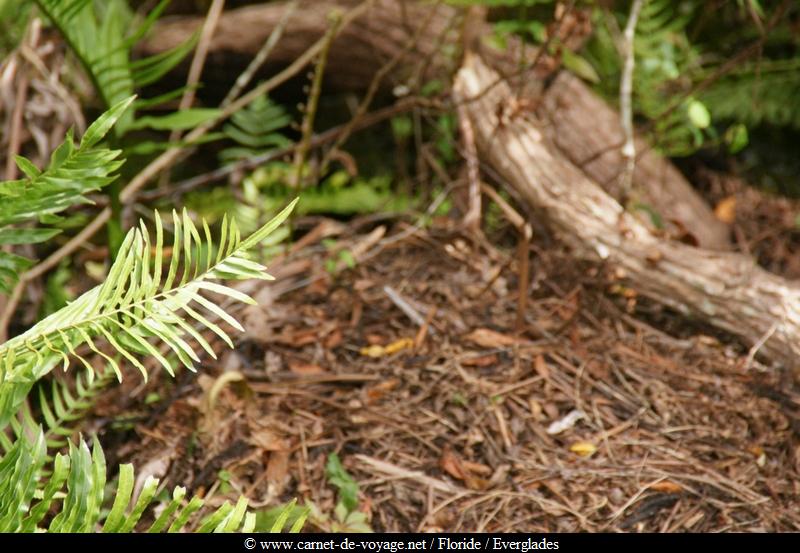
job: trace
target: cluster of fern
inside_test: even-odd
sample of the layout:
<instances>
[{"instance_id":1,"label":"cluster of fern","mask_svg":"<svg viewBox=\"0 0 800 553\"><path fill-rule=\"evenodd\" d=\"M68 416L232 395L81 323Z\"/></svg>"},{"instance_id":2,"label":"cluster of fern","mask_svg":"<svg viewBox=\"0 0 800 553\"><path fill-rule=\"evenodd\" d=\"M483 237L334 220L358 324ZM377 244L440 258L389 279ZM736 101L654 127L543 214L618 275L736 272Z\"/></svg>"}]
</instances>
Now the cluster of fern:
<instances>
[{"instance_id":1,"label":"cluster of fern","mask_svg":"<svg viewBox=\"0 0 800 553\"><path fill-rule=\"evenodd\" d=\"M647 0L643 5L636 29L633 99L636 112L649 122L655 145L668 155L678 156L691 154L701 147L722 145L734 154L747 144L748 129L764 124L780 127L800 129L800 104L796 100L800 87L800 51L791 29L791 22L800 12L793 2L781 16L780 7L772 5L773 13L766 12L758 0L740 0L713 5L695 0ZM598 86L610 99L617 98L622 61L617 46L619 33L628 16L625 3L619 10L594 10L595 32L585 54L601 77Z\"/></svg>"},{"instance_id":2,"label":"cluster of fern","mask_svg":"<svg viewBox=\"0 0 800 553\"><path fill-rule=\"evenodd\" d=\"M252 304L253 299L220 281L269 277L264 268L247 254L284 221L293 207L293 202L271 221L243 240L234 220L223 220L220 239L214 242L207 223L198 228L187 215L173 212L171 254L166 262L164 224L156 213L154 238L142 224L128 232L105 281L66 306L0 346L0 446L4 451L0 464L0 531L37 531L46 514L48 531L94 531L104 515L103 531L131 531L157 492L158 480L149 478L132 505L133 468L122 465L113 497L105 497L106 469L102 451L96 439L91 449L83 440L69 444L68 454L50 454L65 444L60 437L74 433L72 424L86 409L98 383L123 376L120 365L124 360L140 370L145 380L149 373L140 359L143 355L156 360L172 375L179 363L191 370L199 358L192 343L199 344L212 358L216 355L199 330L209 329L232 346L231 339L215 319L241 330L240 324L216 303L202 294L209 292ZM27 160L17 159L27 178L0 184L2 212L0 236L8 243L28 243L53 233L53 229L18 227L85 199L84 193L111 182L120 163L119 153L98 144L131 103L125 99L91 125L77 145L69 135L45 171L37 171ZM86 374L78 382L75 394L54 384L50 397L40 387L39 402L42 420L35 419L26 401L35 384L60 365L66 370L77 360ZM176 487L171 501L149 528L153 531L181 529L204 504L197 496L184 504L185 489ZM246 499L235 505L226 504L197 523L197 530L252 530L255 518L246 512ZM172 355L163 355L157 346L167 345ZM107 515L104 510L108 499L114 500ZM51 206L40 210L34 206L42 204ZM98 359L104 368L94 369Z\"/></svg>"},{"instance_id":3,"label":"cluster of fern","mask_svg":"<svg viewBox=\"0 0 800 553\"><path fill-rule=\"evenodd\" d=\"M216 241L206 221L196 225L185 210L165 220L156 212L152 234L142 223L117 238L116 256L105 281L0 346L0 532L80 532L179 531L188 528L198 531L253 531L256 519L243 498L205 513L201 497L187 498L185 488L177 487L151 523L144 522L148 507L155 503L160 481L150 476L134 495L134 468L121 464L113 486L109 486L104 454L97 439L71 441L99 391L124 375L123 366L136 367L147 380L146 360L154 360L172 376L180 365L190 370L199 359L197 345L213 358L216 354L202 332L211 331L232 347L232 340L224 328L242 326L209 294L251 304L254 300L224 282L240 279L271 279L250 252L282 224L294 206L294 201L270 221L243 238L234 219L223 218ZM160 78L192 49L193 39L159 56L132 61L131 50L167 6L162 0L139 27L127 33L131 15L124 0L97 3L90 0L36 0L36 8L56 26L90 78L107 109L77 140L71 131L43 169L19 155L15 162L25 178L0 183L0 293L8 294L34 261L12 252L12 247L47 242L59 233L58 224L65 209L90 202L86 195L102 189L110 193L112 205L119 200L118 173L124 161L122 149L115 148L127 131L138 128L171 129L189 128L218 115L216 110L188 110L163 116L138 116L138 111L177 96L181 91L153 100L136 99L134 91ZM42 380L57 367L78 372L72 386ZM257 148L280 143L274 136L259 141L256 135L246 145ZM280 530L286 524L291 505L276 519L273 530ZM291 530L298 531L304 520L301 516ZM268 124L268 132L286 122ZM247 124L240 118L233 122L240 127Z\"/></svg>"}]
</instances>

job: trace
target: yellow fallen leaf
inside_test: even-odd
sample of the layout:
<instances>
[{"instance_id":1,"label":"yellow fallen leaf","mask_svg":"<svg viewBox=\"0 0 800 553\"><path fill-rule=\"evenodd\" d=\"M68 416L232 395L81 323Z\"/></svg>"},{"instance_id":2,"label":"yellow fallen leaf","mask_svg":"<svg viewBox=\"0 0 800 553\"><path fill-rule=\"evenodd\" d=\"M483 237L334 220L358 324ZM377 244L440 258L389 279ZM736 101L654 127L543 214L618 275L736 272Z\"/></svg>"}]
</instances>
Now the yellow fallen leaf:
<instances>
[{"instance_id":1,"label":"yellow fallen leaf","mask_svg":"<svg viewBox=\"0 0 800 553\"><path fill-rule=\"evenodd\" d=\"M684 490L680 484L667 480L659 482L655 483L649 486L651 490L660 492L673 494L682 492Z\"/></svg>"},{"instance_id":2,"label":"yellow fallen leaf","mask_svg":"<svg viewBox=\"0 0 800 553\"><path fill-rule=\"evenodd\" d=\"M571 452L575 453L580 456L585 457L591 456L593 454L597 451L597 447L591 442L581 441L572 444L569 449Z\"/></svg>"},{"instance_id":3,"label":"yellow fallen leaf","mask_svg":"<svg viewBox=\"0 0 800 553\"><path fill-rule=\"evenodd\" d=\"M361 355L377 358L395 353L404 349L412 348L414 344L413 340L406 338L402 338L391 343L386 346L374 345L362 348L360 350Z\"/></svg>"},{"instance_id":4,"label":"yellow fallen leaf","mask_svg":"<svg viewBox=\"0 0 800 553\"><path fill-rule=\"evenodd\" d=\"M380 357L384 355L384 350L383 346L377 345L371 345L371 346L360 348L360 354L362 355L371 357L375 358Z\"/></svg>"},{"instance_id":5,"label":"yellow fallen leaf","mask_svg":"<svg viewBox=\"0 0 800 553\"><path fill-rule=\"evenodd\" d=\"M398 352L403 349L412 348L414 344L413 340L406 338L402 338L385 346L385 354L387 355Z\"/></svg>"}]
</instances>

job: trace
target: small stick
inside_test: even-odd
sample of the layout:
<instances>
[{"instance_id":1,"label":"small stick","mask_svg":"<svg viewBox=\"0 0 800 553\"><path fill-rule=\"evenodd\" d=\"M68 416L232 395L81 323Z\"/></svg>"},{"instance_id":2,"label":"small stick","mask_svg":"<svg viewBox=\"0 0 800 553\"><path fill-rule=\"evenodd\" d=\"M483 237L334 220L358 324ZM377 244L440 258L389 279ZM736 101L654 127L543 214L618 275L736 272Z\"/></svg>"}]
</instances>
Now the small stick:
<instances>
[{"instance_id":1,"label":"small stick","mask_svg":"<svg viewBox=\"0 0 800 553\"><path fill-rule=\"evenodd\" d=\"M295 151L294 160L295 172L293 186L297 189L302 188L303 180L303 170L311 144L314 123L321 93L323 76L331 45L339 30L342 20L341 14L337 10L330 15L331 25L324 37L323 46L319 55L306 108L306 113L302 125L302 136L299 146Z\"/></svg>"},{"instance_id":2,"label":"small stick","mask_svg":"<svg viewBox=\"0 0 800 553\"><path fill-rule=\"evenodd\" d=\"M499 405L495 404L492 407L492 411L496 418L502 439L507 452L510 452L513 446L513 443L510 435L508 431L507 423L506 423L504 415L500 409Z\"/></svg>"},{"instance_id":3,"label":"small stick","mask_svg":"<svg viewBox=\"0 0 800 553\"><path fill-rule=\"evenodd\" d=\"M625 161L624 169L620 178L621 198L623 205L630 199L636 156L632 117L632 83L635 60L634 45L635 29L644 0L634 0L624 32L623 52L624 62L620 85L620 115L622 128L625 136L625 141L621 150L622 157Z\"/></svg>"},{"instance_id":4,"label":"small stick","mask_svg":"<svg viewBox=\"0 0 800 553\"><path fill-rule=\"evenodd\" d=\"M520 232L521 238L518 243L518 255L519 265L517 313L515 325L517 333L521 333L525 326L525 316L528 293L529 279L529 251L530 241L532 234L532 229L529 224L525 224Z\"/></svg>"},{"instance_id":5,"label":"small stick","mask_svg":"<svg viewBox=\"0 0 800 553\"><path fill-rule=\"evenodd\" d=\"M415 309L395 290L390 285L384 285L383 290L392 302L400 309L417 325L422 326L425 324L425 318Z\"/></svg>"},{"instance_id":6,"label":"small stick","mask_svg":"<svg viewBox=\"0 0 800 553\"><path fill-rule=\"evenodd\" d=\"M191 107L195 97L195 90L203 70L207 56L211 39L217 25L225 4L225 0L213 0L210 6L202 27L201 34L197 44L190 68L186 83L187 87L183 94L179 104L178 110L182 111ZM170 137L170 142L177 141L181 134L181 130L175 130Z\"/></svg>"},{"instance_id":7,"label":"small stick","mask_svg":"<svg viewBox=\"0 0 800 553\"><path fill-rule=\"evenodd\" d=\"M529 280L529 247L532 236L532 226L490 186L483 183L480 188L491 200L495 202L512 225L516 228L520 235L520 239L518 243L519 277L517 316L515 325L517 332L521 332L525 325L524 317L526 309Z\"/></svg>"},{"instance_id":8,"label":"small stick","mask_svg":"<svg viewBox=\"0 0 800 553\"><path fill-rule=\"evenodd\" d=\"M5 180L14 180L18 174L15 158L19 152L21 143L22 126L30 79L29 75L19 56L25 57L25 50L33 51L39 41L42 21L38 18L34 18L26 32L25 41L20 45L19 52L12 55L3 72L17 72L19 77L14 100L14 105L10 121L8 135L9 136L5 171Z\"/></svg>"},{"instance_id":9,"label":"small stick","mask_svg":"<svg viewBox=\"0 0 800 553\"><path fill-rule=\"evenodd\" d=\"M191 108L195 98L195 91L204 67L213 33L218 23L221 14L224 8L225 0L212 0L206 17L202 25L201 34L195 49L187 78L186 87L179 103L178 112ZM159 188L167 187L170 177L171 167L167 167L160 177ZM174 143L179 141L182 134L181 129L175 129L169 134L168 143Z\"/></svg>"},{"instance_id":10,"label":"small stick","mask_svg":"<svg viewBox=\"0 0 800 553\"><path fill-rule=\"evenodd\" d=\"M277 25L273 30L267 40L250 63L246 69L237 79L221 103L221 107L225 107L237 98L252 79L256 72L261 67L280 40L291 17L296 10L298 4L298 0L292 0L287 6L280 20Z\"/></svg>"},{"instance_id":11,"label":"small stick","mask_svg":"<svg viewBox=\"0 0 800 553\"><path fill-rule=\"evenodd\" d=\"M744 362L743 369L744 371L748 371L754 360L758 352L763 346L772 336L778 328L779 324L776 320L767 331L749 350Z\"/></svg>"},{"instance_id":12,"label":"small stick","mask_svg":"<svg viewBox=\"0 0 800 553\"><path fill-rule=\"evenodd\" d=\"M361 454L356 454L354 457L360 462L369 466L391 477L402 480L407 479L415 481L437 491L448 493L455 493L462 490L446 482L430 477L419 471L409 470L390 463Z\"/></svg>"},{"instance_id":13,"label":"small stick","mask_svg":"<svg viewBox=\"0 0 800 553\"><path fill-rule=\"evenodd\" d=\"M431 325L432 320L436 313L436 308L434 307L429 310L429 312L423 324L420 328L415 338L414 343L414 349L419 350L424 343Z\"/></svg>"},{"instance_id":14,"label":"small stick","mask_svg":"<svg viewBox=\"0 0 800 553\"><path fill-rule=\"evenodd\" d=\"M466 229L473 232L477 232L480 226L481 210L481 194L480 173L477 150L473 128L465 109L463 107L459 109L459 120L464 143L465 155L467 166L468 194L468 207L463 222Z\"/></svg>"},{"instance_id":15,"label":"small stick","mask_svg":"<svg viewBox=\"0 0 800 553\"><path fill-rule=\"evenodd\" d=\"M27 94L29 79L26 71L23 69L19 76L15 97L15 103L10 122L9 136L5 171L5 180L14 180L17 175L17 166L15 160L16 155L19 153L23 117L25 104L27 100Z\"/></svg>"}]
</instances>

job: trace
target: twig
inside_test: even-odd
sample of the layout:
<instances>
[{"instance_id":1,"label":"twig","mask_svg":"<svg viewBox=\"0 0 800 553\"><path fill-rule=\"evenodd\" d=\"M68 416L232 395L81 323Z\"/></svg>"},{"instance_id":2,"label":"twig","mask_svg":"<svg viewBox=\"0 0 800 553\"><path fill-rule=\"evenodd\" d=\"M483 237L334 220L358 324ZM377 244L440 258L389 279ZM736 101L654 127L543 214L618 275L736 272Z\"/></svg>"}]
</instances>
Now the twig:
<instances>
[{"instance_id":1,"label":"twig","mask_svg":"<svg viewBox=\"0 0 800 553\"><path fill-rule=\"evenodd\" d=\"M24 109L27 98L27 91L29 82L29 78L26 71L22 70L19 75L15 96L15 102L10 123L8 146L6 155L5 180L14 180L17 175L17 167L15 158L19 151L21 139L22 123L24 113Z\"/></svg>"},{"instance_id":2,"label":"twig","mask_svg":"<svg viewBox=\"0 0 800 553\"><path fill-rule=\"evenodd\" d=\"M266 60L280 40L291 17L296 10L298 4L298 0L292 0L287 6L280 20L277 25L272 31L267 40L250 63L246 69L237 79L221 103L221 107L225 107L238 97L242 91L249 83L258 70Z\"/></svg>"},{"instance_id":3,"label":"twig","mask_svg":"<svg viewBox=\"0 0 800 553\"><path fill-rule=\"evenodd\" d=\"M390 285L385 285L382 290L396 306L417 325L421 326L425 325L425 318L412 306L395 290Z\"/></svg>"},{"instance_id":4,"label":"twig","mask_svg":"<svg viewBox=\"0 0 800 553\"><path fill-rule=\"evenodd\" d=\"M8 146L6 156L5 180L14 180L18 174L15 159L20 150L22 126L30 78L21 61L20 56L24 57L24 50L34 50L39 40L41 29L41 21L38 17L33 19L26 32L26 36L18 51L9 59L16 65L19 79L14 97L14 105L8 131ZM15 70L10 66L11 71Z\"/></svg>"},{"instance_id":5,"label":"twig","mask_svg":"<svg viewBox=\"0 0 800 553\"><path fill-rule=\"evenodd\" d=\"M451 33L460 20L462 20L461 14L457 13L450 17L446 24L437 35L432 44L433 48L427 51L434 52L441 52ZM411 74L411 78L407 81L411 88L414 89L419 86L428 70L435 60L435 56L426 54ZM439 6L443 0L437 0L433 10L438 10Z\"/></svg>"},{"instance_id":6,"label":"twig","mask_svg":"<svg viewBox=\"0 0 800 553\"><path fill-rule=\"evenodd\" d=\"M754 360L758 352L769 339L770 339L777 329L779 325L779 321L775 321L767 331L749 350L744 362L743 369L744 371L748 371Z\"/></svg>"},{"instance_id":7,"label":"twig","mask_svg":"<svg viewBox=\"0 0 800 553\"><path fill-rule=\"evenodd\" d=\"M196 46L187 78L186 87L178 106L178 111L184 111L191 107L195 98L195 91L204 67L212 37L217 25L225 4L225 0L212 0L202 27L200 37ZM175 129L170 134L168 143L175 143L179 141L182 134L181 129ZM169 181L170 173L169 168L162 173L160 187L165 187Z\"/></svg>"},{"instance_id":8,"label":"twig","mask_svg":"<svg viewBox=\"0 0 800 553\"><path fill-rule=\"evenodd\" d=\"M180 111L190 108L195 98L195 91L204 67L212 37L224 8L225 0L213 0L203 24L200 37L194 53L186 83L187 87L180 101L178 109ZM170 138L170 142L177 141L181 134L180 130L175 130Z\"/></svg>"},{"instance_id":9,"label":"twig","mask_svg":"<svg viewBox=\"0 0 800 553\"><path fill-rule=\"evenodd\" d=\"M553 28L538 51L531 65L531 69L536 68L543 56L549 52L553 39L559 35L565 20L571 13L575 7L576 0L570 0L569 4L557 15L557 19ZM571 33L568 32L567 39ZM558 11L558 4L556 9Z\"/></svg>"},{"instance_id":10,"label":"twig","mask_svg":"<svg viewBox=\"0 0 800 553\"><path fill-rule=\"evenodd\" d=\"M366 113L380 85L386 76L404 57L417 43L422 33L426 30L438 8L438 4L435 9L430 10L430 14L423 25L418 28L416 33L409 40L400 51L399 51L375 73L369 85L366 93L356 109L355 113L348 123L346 123L342 131L333 145L324 156L320 164L320 173L325 172L333 154L345 143Z\"/></svg>"},{"instance_id":11,"label":"twig","mask_svg":"<svg viewBox=\"0 0 800 553\"><path fill-rule=\"evenodd\" d=\"M444 481L430 477L419 471L409 470L390 463L361 454L356 454L354 457L362 463L367 465L380 472L397 479L404 479L413 480L430 488L445 493L456 493L463 490Z\"/></svg>"},{"instance_id":12,"label":"twig","mask_svg":"<svg viewBox=\"0 0 800 553\"><path fill-rule=\"evenodd\" d=\"M513 443L510 434L509 435L507 424L504 416L498 404L494 403L491 407L497 421L499 430L507 453L512 453Z\"/></svg>"},{"instance_id":13,"label":"twig","mask_svg":"<svg viewBox=\"0 0 800 553\"><path fill-rule=\"evenodd\" d=\"M519 279L516 328L517 332L521 332L524 327L529 281L529 247L533 232L531 225L490 186L483 182L480 189L495 202L509 221L519 233L520 237L518 244ZM490 282L485 289L489 290Z\"/></svg>"},{"instance_id":14,"label":"twig","mask_svg":"<svg viewBox=\"0 0 800 553\"><path fill-rule=\"evenodd\" d=\"M11 294L6 299L2 314L0 317L0 343L5 342L8 337L8 328L10 324L12 315L13 315L20 300L26 283L21 278L15 286Z\"/></svg>"},{"instance_id":15,"label":"twig","mask_svg":"<svg viewBox=\"0 0 800 553\"><path fill-rule=\"evenodd\" d=\"M632 115L632 84L635 61L634 40L635 30L644 0L634 0L624 32L623 52L624 62L620 85L620 113L621 123L625 139L621 152L625 165L620 178L621 198L624 204L630 199L636 156Z\"/></svg>"},{"instance_id":16,"label":"twig","mask_svg":"<svg viewBox=\"0 0 800 553\"><path fill-rule=\"evenodd\" d=\"M517 312L515 326L517 332L520 333L524 330L525 324L525 315L527 308L527 302L530 277L530 257L529 252L532 235L532 228L530 224L525 224L522 229L520 239L518 243L518 257L519 267Z\"/></svg>"},{"instance_id":17,"label":"twig","mask_svg":"<svg viewBox=\"0 0 800 553\"><path fill-rule=\"evenodd\" d=\"M480 228L481 206L481 192L480 173L477 149L472 124L464 108L460 106L459 111L459 121L463 138L467 170L468 192L468 207L463 221L465 228L473 232L477 232Z\"/></svg>"},{"instance_id":18,"label":"twig","mask_svg":"<svg viewBox=\"0 0 800 553\"><path fill-rule=\"evenodd\" d=\"M431 324L436 313L436 307L431 307L425 320L423 325L419 329L414 340L414 349L418 352L422 346L428 334L433 334L435 333L431 327Z\"/></svg>"},{"instance_id":19,"label":"twig","mask_svg":"<svg viewBox=\"0 0 800 553\"><path fill-rule=\"evenodd\" d=\"M321 93L323 76L331 45L341 23L341 14L336 11L330 15L331 25L323 38L324 44L319 56L307 102L301 130L302 134L300 144L295 151L294 164L295 169L293 186L298 189L302 187L303 181L303 171L310 148L310 143L313 133L314 123Z\"/></svg>"}]
</instances>

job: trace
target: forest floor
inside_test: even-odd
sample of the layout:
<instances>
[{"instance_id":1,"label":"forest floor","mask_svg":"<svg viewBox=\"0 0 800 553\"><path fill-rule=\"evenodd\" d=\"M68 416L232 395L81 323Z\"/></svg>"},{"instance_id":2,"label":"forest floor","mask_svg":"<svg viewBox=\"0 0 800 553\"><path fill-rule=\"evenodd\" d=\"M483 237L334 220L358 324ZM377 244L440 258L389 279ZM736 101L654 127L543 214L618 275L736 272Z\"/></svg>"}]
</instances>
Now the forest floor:
<instances>
[{"instance_id":1,"label":"forest floor","mask_svg":"<svg viewBox=\"0 0 800 553\"><path fill-rule=\"evenodd\" d=\"M348 224L309 218L296 222L310 230L289 256L270 267L278 280L247 289L261 305L233 311L246 328L232 351L219 344L220 360L205 360L197 377L186 371L175 380L161 373L145 385L133 377L107 394L96 409L109 461L133 461L140 475L156 474L170 487L179 483L216 499L245 493L256 510L295 498L311 501L333 518L336 490L325 473L329 454L335 451L359 486L359 507L375 531L514 531L543 532L602 531L799 531L800 523L800 388L787 371L765 367L738 342L660 307L613 283L604 267L573 263L568 251L540 236L532 241L529 292L523 321L518 321L518 268L512 232L477 240L460 233L456 221L438 218L424 230L396 220L361 219ZM712 202L730 194L738 198L738 241L769 268L790 275L796 270L797 254L774 245L797 243L796 205L712 181L707 192ZM359 262L352 268L318 240L329 233ZM140 407L145 396L159 400L149 407Z\"/></svg>"}]
</instances>

